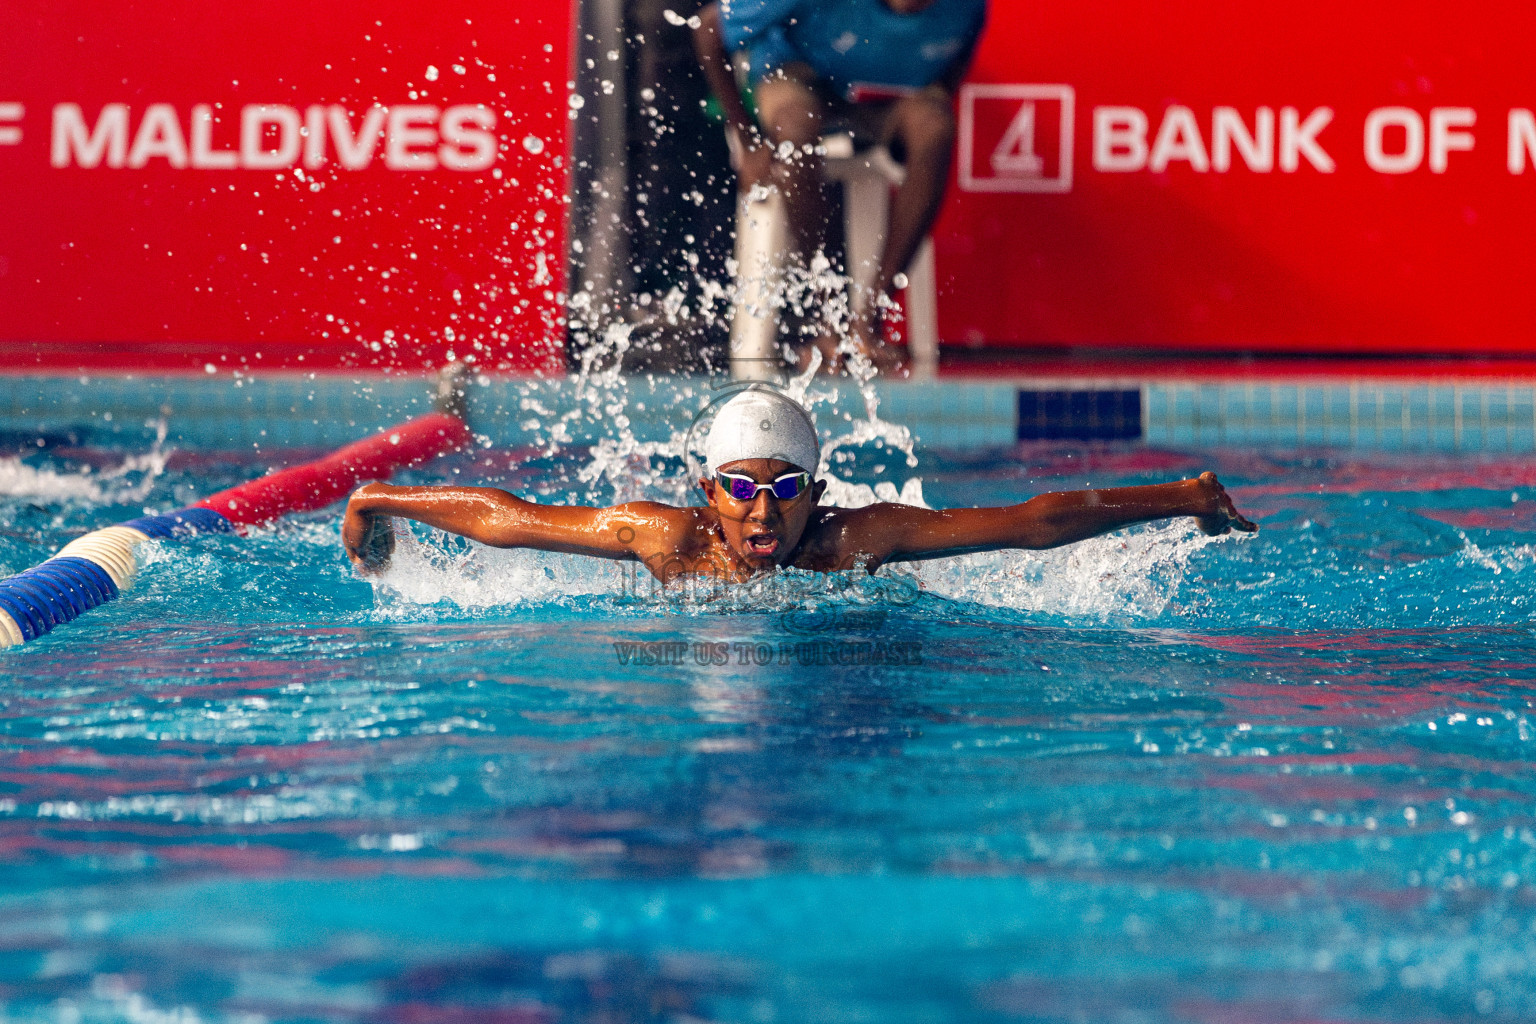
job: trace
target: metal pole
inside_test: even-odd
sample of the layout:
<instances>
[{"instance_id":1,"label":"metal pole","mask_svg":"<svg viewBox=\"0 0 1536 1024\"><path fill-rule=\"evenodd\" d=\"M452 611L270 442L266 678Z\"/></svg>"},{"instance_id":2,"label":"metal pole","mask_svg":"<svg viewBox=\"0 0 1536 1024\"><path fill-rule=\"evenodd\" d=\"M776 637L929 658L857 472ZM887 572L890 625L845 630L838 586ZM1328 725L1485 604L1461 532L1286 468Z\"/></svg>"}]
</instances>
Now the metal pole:
<instances>
[{"instance_id":1,"label":"metal pole","mask_svg":"<svg viewBox=\"0 0 1536 1024\"><path fill-rule=\"evenodd\" d=\"M627 184L627 81L624 0L578 0L573 136L571 255L573 290L590 294L590 307L579 316L586 328L599 334L606 325L619 318L632 288L629 236L630 211Z\"/></svg>"}]
</instances>

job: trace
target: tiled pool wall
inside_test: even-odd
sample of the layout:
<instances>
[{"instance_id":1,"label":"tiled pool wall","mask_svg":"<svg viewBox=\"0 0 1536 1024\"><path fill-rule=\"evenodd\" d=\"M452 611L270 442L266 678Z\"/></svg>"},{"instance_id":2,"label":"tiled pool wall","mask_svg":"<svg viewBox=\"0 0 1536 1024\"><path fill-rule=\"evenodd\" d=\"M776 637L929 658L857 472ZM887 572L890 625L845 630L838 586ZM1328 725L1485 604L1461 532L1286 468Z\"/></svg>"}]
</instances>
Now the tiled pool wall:
<instances>
[{"instance_id":1,"label":"tiled pool wall","mask_svg":"<svg viewBox=\"0 0 1536 1024\"><path fill-rule=\"evenodd\" d=\"M1452 452L1524 453L1536 450L1536 380L1438 382L1426 381L1183 381L985 380L943 378L927 382L881 382L876 387L882 417L908 427L924 446L943 448L995 447L1022 441L1114 441L1172 448L1223 446ZM151 441L162 429L168 444L212 449L333 447L431 408L430 383L422 377L271 375L256 377L79 377L0 375L0 440L8 450L24 445ZM611 433L615 416L626 415L637 440L664 440L709 400L721 383L695 378L627 378L627 402L563 379L484 379L469 386L470 425L495 445L512 446L542 441L553 421L564 418L568 440L579 444ZM850 384L814 384L814 391L836 398L817 406L818 417L859 418L865 401Z\"/></svg>"}]
</instances>

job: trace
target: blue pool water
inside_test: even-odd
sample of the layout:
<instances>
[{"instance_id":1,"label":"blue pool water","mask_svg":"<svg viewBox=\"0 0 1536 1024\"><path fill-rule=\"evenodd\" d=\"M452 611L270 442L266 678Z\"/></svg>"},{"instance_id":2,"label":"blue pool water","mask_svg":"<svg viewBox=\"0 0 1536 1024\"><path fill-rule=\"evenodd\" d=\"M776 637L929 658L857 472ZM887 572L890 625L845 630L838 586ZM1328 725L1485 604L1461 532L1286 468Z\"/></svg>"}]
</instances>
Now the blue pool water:
<instances>
[{"instance_id":1,"label":"blue pool water","mask_svg":"<svg viewBox=\"0 0 1536 1024\"><path fill-rule=\"evenodd\" d=\"M1536 789L1528 764L1536 661L1536 472L1524 460L1116 448L918 449L918 467L868 451L839 470L852 482L920 480L931 505L1012 503L1044 490L1155 481L1215 468L1264 529L1256 538L1207 541L1182 524L1142 528L1057 552L973 557L883 582L799 577L709 600L663 596L614 565L523 553L478 551L419 530L378 588L352 577L339 548L334 509L254 534L151 547L139 583L125 598L0 659L0 1019L26 1021L782 1021L1521 1021L1536 1013ZM283 456L57 444L0 462L0 573L22 570L88 528L176 506L257 473ZM585 454L504 456L493 451L420 470L414 480L499 480L549 502L608 487L571 473Z\"/></svg>"}]
</instances>

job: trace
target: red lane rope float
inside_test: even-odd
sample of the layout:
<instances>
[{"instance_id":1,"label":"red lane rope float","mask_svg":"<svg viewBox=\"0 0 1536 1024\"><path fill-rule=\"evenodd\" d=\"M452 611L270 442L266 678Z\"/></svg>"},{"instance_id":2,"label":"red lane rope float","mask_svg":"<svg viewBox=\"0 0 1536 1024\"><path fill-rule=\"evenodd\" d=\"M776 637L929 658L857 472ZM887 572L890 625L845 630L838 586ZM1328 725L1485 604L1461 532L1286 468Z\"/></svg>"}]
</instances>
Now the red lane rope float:
<instances>
[{"instance_id":1,"label":"red lane rope float","mask_svg":"<svg viewBox=\"0 0 1536 1024\"><path fill-rule=\"evenodd\" d=\"M149 539L176 540L267 523L289 513L324 508L343 497L362 481L386 479L398 470L420 464L471 444L472 434L460 417L433 412L352 444L314 462L287 468L219 493L191 507L162 515L148 516L87 533L38 566L0 581L0 648L25 643L119 595L131 583L136 567L135 549Z\"/></svg>"},{"instance_id":2,"label":"red lane rope float","mask_svg":"<svg viewBox=\"0 0 1536 1024\"><path fill-rule=\"evenodd\" d=\"M396 471L426 462L446 452L470 445L473 436L461 418L435 412L394 427L378 435L353 443L315 462L281 470L214 495L196 503L193 507L214 510L235 526L251 526L269 522L285 514L322 508L346 496L360 481L385 479Z\"/></svg>"}]
</instances>

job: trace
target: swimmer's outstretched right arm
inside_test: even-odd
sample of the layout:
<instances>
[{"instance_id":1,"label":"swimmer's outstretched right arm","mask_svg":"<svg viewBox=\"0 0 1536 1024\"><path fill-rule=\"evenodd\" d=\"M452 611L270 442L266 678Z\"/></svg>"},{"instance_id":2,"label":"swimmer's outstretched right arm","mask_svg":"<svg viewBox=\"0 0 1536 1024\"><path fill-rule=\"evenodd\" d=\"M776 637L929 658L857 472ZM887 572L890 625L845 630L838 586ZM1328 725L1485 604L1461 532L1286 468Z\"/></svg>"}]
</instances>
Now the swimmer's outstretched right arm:
<instances>
[{"instance_id":1,"label":"swimmer's outstretched right arm","mask_svg":"<svg viewBox=\"0 0 1536 1024\"><path fill-rule=\"evenodd\" d=\"M356 490L349 501L342 526L342 540L351 562L365 573L384 569L394 548L391 518L397 516L421 522L490 546L507 548L520 547L617 559L641 557L657 539L675 531L681 510L654 502L635 502L608 508L538 505L496 488L460 487L401 487L374 482Z\"/></svg>"}]
</instances>

